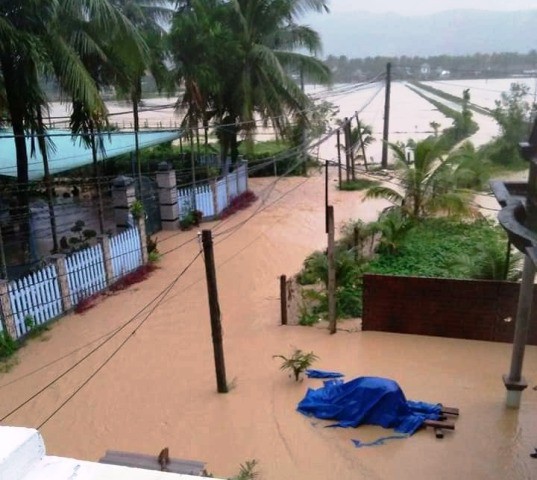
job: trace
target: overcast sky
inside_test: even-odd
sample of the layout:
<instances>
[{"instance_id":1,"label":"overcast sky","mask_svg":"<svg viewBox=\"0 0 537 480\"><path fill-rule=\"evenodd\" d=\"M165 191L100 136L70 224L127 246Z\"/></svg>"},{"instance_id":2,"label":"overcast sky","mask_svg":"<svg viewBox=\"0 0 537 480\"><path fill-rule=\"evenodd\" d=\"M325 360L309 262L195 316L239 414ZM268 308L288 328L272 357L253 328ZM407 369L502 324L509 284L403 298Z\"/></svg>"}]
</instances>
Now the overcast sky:
<instances>
[{"instance_id":1,"label":"overcast sky","mask_svg":"<svg viewBox=\"0 0 537 480\"><path fill-rule=\"evenodd\" d=\"M376 0L372 1L350 0L330 0L330 9L334 12L350 12L359 10L380 13L392 12L407 15L428 14L447 10L460 9L471 9L508 11L528 9L537 9L537 0L435 0Z\"/></svg>"}]
</instances>

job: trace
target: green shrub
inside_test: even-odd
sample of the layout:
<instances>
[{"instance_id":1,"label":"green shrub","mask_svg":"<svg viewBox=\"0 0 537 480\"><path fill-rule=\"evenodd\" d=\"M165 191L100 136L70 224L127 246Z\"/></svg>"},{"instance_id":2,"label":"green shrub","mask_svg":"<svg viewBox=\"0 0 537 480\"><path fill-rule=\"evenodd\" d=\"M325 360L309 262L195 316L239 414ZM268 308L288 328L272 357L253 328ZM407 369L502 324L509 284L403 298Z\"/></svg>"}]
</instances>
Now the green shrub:
<instances>
[{"instance_id":1,"label":"green shrub","mask_svg":"<svg viewBox=\"0 0 537 480\"><path fill-rule=\"evenodd\" d=\"M368 179L360 179L345 181L343 181L341 185L340 190L345 191L357 191L364 190L373 186L376 186L380 184L380 182Z\"/></svg>"},{"instance_id":2,"label":"green shrub","mask_svg":"<svg viewBox=\"0 0 537 480\"><path fill-rule=\"evenodd\" d=\"M8 358L14 354L20 345L10 336L8 332L4 329L0 334L0 362Z\"/></svg>"}]
</instances>

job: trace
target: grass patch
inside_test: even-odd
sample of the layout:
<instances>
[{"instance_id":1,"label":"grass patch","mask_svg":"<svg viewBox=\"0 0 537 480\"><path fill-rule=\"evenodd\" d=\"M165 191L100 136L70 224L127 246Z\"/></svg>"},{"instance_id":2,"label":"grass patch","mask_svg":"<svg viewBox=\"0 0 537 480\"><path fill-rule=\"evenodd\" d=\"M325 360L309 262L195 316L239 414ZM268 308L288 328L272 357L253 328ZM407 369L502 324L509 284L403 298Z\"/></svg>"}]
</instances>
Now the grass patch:
<instances>
[{"instance_id":1,"label":"grass patch","mask_svg":"<svg viewBox=\"0 0 537 480\"><path fill-rule=\"evenodd\" d=\"M340 190L345 191L358 191L367 189L374 186L379 186L380 182L373 180L360 178L355 180L343 181L341 185Z\"/></svg>"}]
</instances>

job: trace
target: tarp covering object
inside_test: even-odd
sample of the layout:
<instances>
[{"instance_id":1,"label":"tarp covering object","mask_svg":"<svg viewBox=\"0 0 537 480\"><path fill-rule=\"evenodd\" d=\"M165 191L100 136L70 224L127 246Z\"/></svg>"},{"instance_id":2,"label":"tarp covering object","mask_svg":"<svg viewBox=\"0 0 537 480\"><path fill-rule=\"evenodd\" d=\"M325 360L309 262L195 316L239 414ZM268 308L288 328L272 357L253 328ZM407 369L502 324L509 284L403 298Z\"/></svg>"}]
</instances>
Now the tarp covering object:
<instances>
[{"instance_id":1,"label":"tarp covering object","mask_svg":"<svg viewBox=\"0 0 537 480\"><path fill-rule=\"evenodd\" d=\"M319 370L311 369L307 369L306 372L307 377L310 378L321 379L340 378L344 376L342 373L330 371Z\"/></svg>"},{"instance_id":2,"label":"tarp covering object","mask_svg":"<svg viewBox=\"0 0 537 480\"><path fill-rule=\"evenodd\" d=\"M330 380L325 382L324 386L316 390L308 389L305 397L298 405L298 411L305 415L327 420L334 420L338 422L331 426L348 427L357 427L362 424L375 425L394 429L399 433L410 435L420 428L426 419L437 420L441 412L441 405L421 402L407 401L403 392L394 380L377 377L360 377L345 383L341 380Z\"/></svg>"}]
</instances>

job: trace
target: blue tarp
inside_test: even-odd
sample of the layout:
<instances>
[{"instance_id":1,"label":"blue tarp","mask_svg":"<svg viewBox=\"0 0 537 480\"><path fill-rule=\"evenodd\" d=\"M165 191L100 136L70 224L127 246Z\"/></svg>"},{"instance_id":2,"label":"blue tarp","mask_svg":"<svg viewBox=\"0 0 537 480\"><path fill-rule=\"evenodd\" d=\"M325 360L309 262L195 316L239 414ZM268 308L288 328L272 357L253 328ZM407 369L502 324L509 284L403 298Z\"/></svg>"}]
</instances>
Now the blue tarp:
<instances>
[{"instance_id":1,"label":"blue tarp","mask_svg":"<svg viewBox=\"0 0 537 480\"><path fill-rule=\"evenodd\" d=\"M325 379L336 378L340 378L344 376L342 373L330 371L319 370L311 369L307 369L306 374L308 378Z\"/></svg>"},{"instance_id":2,"label":"blue tarp","mask_svg":"<svg viewBox=\"0 0 537 480\"><path fill-rule=\"evenodd\" d=\"M345 383L341 380L333 380L325 382L324 386L316 390L309 389L305 397L298 405L298 411L305 415L322 419L338 421L332 426L347 427L357 427L362 424L375 425L395 429L396 432L408 435L412 435L423 423L427 419L435 420L439 418L441 410L441 405L421 402L407 401L404 394L398 384L393 380L377 377L360 377Z\"/></svg>"}]
</instances>

